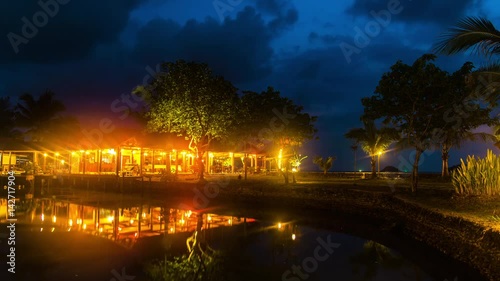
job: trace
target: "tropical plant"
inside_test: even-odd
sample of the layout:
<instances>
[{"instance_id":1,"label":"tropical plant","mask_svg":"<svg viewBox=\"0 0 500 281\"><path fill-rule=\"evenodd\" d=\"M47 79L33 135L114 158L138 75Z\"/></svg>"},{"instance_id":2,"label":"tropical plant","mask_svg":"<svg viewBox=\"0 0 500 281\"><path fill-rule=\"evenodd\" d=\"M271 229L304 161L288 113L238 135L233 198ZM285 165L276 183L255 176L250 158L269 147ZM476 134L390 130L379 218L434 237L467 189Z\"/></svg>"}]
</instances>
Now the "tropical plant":
<instances>
[{"instance_id":1,"label":"tropical plant","mask_svg":"<svg viewBox=\"0 0 500 281\"><path fill-rule=\"evenodd\" d=\"M435 51L439 53L449 54L453 54L469 50L478 54L484 55L489 59L493 56L500 54L500 31L496 29L492 22L485 18L481 17L466 17L458 22L455 26L450 28L446 33L444 33L434 47ZM472 81L476 86L476 93L486 98L492 104L496 104L498 97L498 87L500 80L500 63L497 61L490 61L487 65L480 68L474 72L474 78Z\"/></svg>"},{"instance_id":2,"label":"tropical plant","mask_svg":"<svg viewBox=\"0 0 500 281\"><path fill-rule=\"evenodd\" d=\"M238 135L234 139L238 139L251 146L262 150L272 148L274 151L279 152L279 156L280 173L284 176L285 184L289 183L289 164L296 150L309 140L313 139L317 131L314 125L318 117L311 116L307 113L303 112L303 107L294 103L292 100L281 96L280 92L269 86L266 91L259 93L248 91L245 92L241 99L242 117L239 128L234 132Z\"/></svg>"},{"instance_id":3,"label":"tropical plant","mask_svg":"<svg viewBox=\"0 0 500 281\"><path fill-rule=\"evenodd\" d=\"M303 160L307 158L309 156L302 156L301 154L297 154L294 150L294 155L291 157L290 162L291 167L297 171L299 170Z\"/></svg>"},{"instance_id":4,"label":"tropical plant","mask_svg":"<svg viewBox=\"0 0 500 281\"><path fill-rule=\"evenodd\" d=\"M146 263L145 267L145 271L153 281L167 281L171 280L190 281L213 281L224 280L223 256L221 252L213 249L205 241L199 241L198 236L201 231L201 224L199 220L197 225L197 229L191 236L187 238L186 243L189 254L175 257L169 260L166 256L163 260L156 260Z\"/></svg>"},{"instance_id":5,"label":"tropical plant","mask_svg":"<svg viewBox=\"0 0 500 281\"><path fill-rule=\"evenodd\" d=\"M15 108L15 118L16 126L25 130L24 135L32 141L36 142L45 141L45 142L63 138L71 135L70 132L75 132L78 127L78 122L75 117L68 116L64 116L65 107L63 103L55 98L54 92L47 90L36 99L30 94L23 94L19 99L20 101Z\"/></svg>"},{"instance_id":6,"label":"tropical plant","mask_svg":"<svg viewBox=\"0 0 500 281\"><path fill-rule=\"evenodd\" d=\"M316 164L323 172L325 176L329 169L330 170L333 165L333 164L336 159L336 157L334 156L330 156L325 159L322 158L324 157L318 156L314 158L313 163Z\"/></svg>"},{"instance_id":7,"label":"tropical plant","mask_svg":"<svg viewBox=\"0 0 500 281\"><path fill-rule=\"evenodd\" d=\"M489 56L491 55L500 54L500 32L495 27L492 22L482 17L466 17L458 22L455 26L450 28L447 33L443 34L435 47L435 51L443 53L452 54L468 50L472 50Z\"/></svg>"},{"instance_id":8,"label":"tropical plant","mask_svg":"<svg viewBox=\"0 0 500 281\"><path fill-rule=\"evenodd\" d=\"M477 158L474 156L469 155L465 162L461 158L461 165L452 174L452 183L457 194L464 195L485 195L489 196L500 195L500 157L494 154L491 150L487 150L487 154L485 158Z\"/></svg>"},{"instance_id":9,"label":"tropical plant","mask_svg":"<svg viewBox=\"0 0 500 281\"><path fill-rule=\"evenodd\" d=\"M168 259L166 256L163 260L154 260L145 264L145 271L152 281L168 281L172 280L187 281L212 281L219 280L223 274L222 267L222 257L220 257L220 253L216 253L209 258L202 258L197 256L190 258L186 255L179 256Z\"/></svg>"},{"instance_id":10,"label":"tropical plant","mask_svg":"<svg viewBox=\"0 0 500 281\"><path fill-rule=\"evenodd\" d=\"M422 153L431 146L432 133L435 126L434 119L443 117L439 109L447 105L441 103L441 94L447 90L448 85L447 74L431 62L437 57L428 53L418 58L411 66L399 61L391 67L391 71L383 75L372 97L362 98L365 118L376 120L382 118L384 123L389 123L400 131L402 139L407 139L407 146L415 148L415 158L412 165L411 188L413 193L417 193L419 163Z\"/></svg>"},{"instance_id":11,"label":"tropical plant","mask_svg":"<svg viewBox=\"0 0 500 281\"><path fill-rule=\"evenodd\" d=\"M454 147L459 148L463 142L480 140L485 141L495 141L496 139L494 135L482 132L472 131L482 125L494 125L498 123L498 119L491 117L492 107L482 106L479 100L471 94L473 94L472 88L467 82L467 78L474 67L472 63L467 62L458 70L452 74L447 76L447 90L439 94L441 100L439 103L446 106L439 107L436 112L437 118L434 118L432 122L434 124L433 139L437 147L441 150L442 158L442 176L449 176L448 162L450 149Z\"/></svg>"},{"instance_id":12,"label":"tropical plant","mask_svg":"<svg viewBox=\"0 0 500 281\"><path fill-rule=\"evenodd\" d=\"M344 135L347 138L352 139L361 146L362 150L370 156L371 160L372 178L376 178L376 168L377 158L378 153L383 151L388 148L390 144L399 139L399 134L395 128L384 127L379 129L377 128L373 119L364 119L363 121L364 127L352 129Z\"/></svg>"}]
</instances>

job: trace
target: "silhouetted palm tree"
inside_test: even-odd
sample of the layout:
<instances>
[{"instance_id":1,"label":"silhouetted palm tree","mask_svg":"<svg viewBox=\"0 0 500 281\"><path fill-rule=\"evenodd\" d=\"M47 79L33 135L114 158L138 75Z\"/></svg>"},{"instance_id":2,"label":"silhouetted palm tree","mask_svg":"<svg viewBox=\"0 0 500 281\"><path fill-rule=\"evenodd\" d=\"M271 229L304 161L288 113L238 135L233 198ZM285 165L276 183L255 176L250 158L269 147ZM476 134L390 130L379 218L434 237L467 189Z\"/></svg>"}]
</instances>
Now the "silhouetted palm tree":
<instances>
[{"instance_id":1,"label":"silhouetted palm tree","mask_svg":"<svg viewBox=\"0 0 500 281\"><path fill-rule=\"evenodd\" d=\"M484 141L491 141L495 142L498 138L493 135L488 133L482 132L477 132L454 130L447 130L444 135L443 141L440 145L441 150L442 154L442 176L444 177L449 176L449 166L448 168L449 151L452 147L459 148L464 142L469 141L475 141L479 140Z\"/></svg>"},{"instance_id":2,"label":"silhouetted palm tree","mask_svg":"<svg viewBox=\"0 0 500 281\"><path fill-rule=\"evenodd\" d=\"M492 22L482 17L466 17L458 22L455 26L450 28L448 32L444 33L434 48L436 52L446 54L453 54L470 50L478 54L484 55L490 60L488 65L480 68L472 74L477 78L475 80L479 90L478 93L487 98L489 102L495 103L497 99L497 95L500 81L500 65L499 61L494 61L490 58L500 54L500 31L496 29Z\"/></svg>"},{"instance_id":3,"label":"silhouetted palm tree","mask_svg":"<svg viewBox=\"0 0 500 281\"><path fill-rule=\"evenodd\" d=\"M347 138L352 139L361 146L362 150L371 157L372 178L376 178L376 158L379 152L381 152L386 149L389 145L399 138L399 134L396 129L392 128L385 127L378 130L373 120L363 120L364 128L358 128L352 129L344 135Z\"/></svg>"},{"instance_id":4,"label":"silhouetted palm tree","mask_svg":"<svg viewBox=\"0 0 500 281\"><path fill-rule=\"evenodd\" d=\"M313 163L317 165L324 173L325 176L327 172L333 166L333 162L337 159L336 158L335 156L326 157L328 158L324 159L322 157L318 156L314 158Z\"/></svg>"},{"instance_id":5,"label":"silhouetted palm tree","mask_svg":"<svg viewBox=\"0 0 500 281\"><path fill-rule=\"evenodd\" d=\"M20 101L15 108L16 124L18 127L26 130L24 133L31 141L38 142L47 140L58 136L61 137L68 133L67 130L73 130L78 123L75 118L62 115L66 108L61 101L54 99L54 93L48 89L36 100L32 95L27 93L22 95L19 99Z\"/></svg>"}]
</instances>

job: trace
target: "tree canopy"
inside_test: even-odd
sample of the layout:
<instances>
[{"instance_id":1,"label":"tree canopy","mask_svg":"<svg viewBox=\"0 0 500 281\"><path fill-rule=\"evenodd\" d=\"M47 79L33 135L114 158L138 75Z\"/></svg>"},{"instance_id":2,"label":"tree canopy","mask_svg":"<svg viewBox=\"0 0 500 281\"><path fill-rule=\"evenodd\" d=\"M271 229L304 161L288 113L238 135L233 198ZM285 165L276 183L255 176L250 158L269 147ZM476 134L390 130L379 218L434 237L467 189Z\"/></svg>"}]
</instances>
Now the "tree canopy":
<instances>
[{"instance_id":1,"label":"tree canopy","mask_svg":"<svg viewBox=\"0 0 500 281\"><path fill-rule=\"evenodd\" d=\"M296 153L297 149L301 147L305 142L314 138L317 131L314 124L318 117L311 116L307 113L303 112L303 107L294 103L291 99L281 96L280 92L269 86L266 91L259 93L248 91L244 92L241 103L244 113L240 130L245 131L239 136L245 136L245 140L253 146L272 153L276 156L278 168L284 177L286 183L288 183L288 171L290 167L290 160Z\"/></svg>"},{"instance_id":2,"label":"tree canopy","mask_svg":"<svg viewBox=\"0 0 500 281\"><path fill-rule=\"evenodd\" d=\"M474 92L474 88L468 81L474 67L472 63L466 61L460 69L451 74L447 75L447 90L440 93L440 99L439 103L446 106L441 107L433 122L434 129L432 136L432 140L437 147L441 150L442 158L442 176L449 176L448 162L450 149L454 147L460 147L462 143L468 140L489 140L494 141L495 137L489 133L472 131L482 125L496 125L497 119L491 116L492 111L492 107L481 105L480 101Z\"/></svg>"},{"instance_id":3,"label":"tree canopy","mask_svg":"<svg viewBox=\"0 0 500 281\"><path fill-rule=\"evenodd\" d=\"M71 116L63 115L66 109L64 104L55 98L55 93L48 89L37 98L27 93L20 96L19 101L15 108L15 125L24 131L24 135L30 140L36 142L43 142L60 140L72 134L69 132L74 132L79 129L77 119Z\"/></svg>"},{"instance_id":4,"label":"tree canopy","mask_svg":"<svg viewBox=\"0 0 500 281\"><path fill-rule=\"evenodd\" d=\"M448 153L450 148L458 145L466 139L474 135L472 130L483 124L491 125L495 123L495 119L490 117L491 107L481 106L480 102L474 94L467 80L473 67L472 63L466 63L457 71L450 75L433 64L435 55L426 54L419 58L410 66L399 61L391 67L391 71L383 75L372 97L362 99L366 118L381 119L386 123L390 123L399 130L406 145L415 149L415 156L412 173L412 191L416 192L418 181L418 169L420 157L424 151L432 146L441 147L443 163L447 170ZM485 134L474 134L485 139Z\"/></svg>"},{"instance_id":5,"label":"tree canopy","mask_svg":"<svg viewBox=\"0 0 500 281\"><path fill-rule=\"evenodd\" d=\"M492 105L497 105L500 97L500 64L496 57L500 54L500 31L496 29L493 23L484 17L465 17L458 22L455 26L449 28L448 31L441 35L439 41L435 44L434 48L437 53L448 54L448 55L468 51L485 56L488 61L485 65L479 68L472 73L469 83L475 87L474 91L476 95L483 98Z\"/></svg>"},{"instance_id":6,"label":"tree canopy","mask_svg":"<svg viewBox=\"0 0 500 281\"><path fill-rule=\"evenodd\" d=\"M228 81L221 77L213 74L207 64L193 62L180 61L174 62L167 62L162 65L162 71L146 86L139 86L134 89L133 93L142 97L148 103L142 115L147 121L147 129L152 132L175 133L191 141L190 146L198 156L200 168L200 178L203 178L202 158L204 153L215 140L236 146L238 150L248 153L256 153L268 151L273 147L290 152L290 158L292 149L300 146L307 140L313 138L316 131L313 124L317 118L303 112L303 107L295 104L292 100L281 96L279 92L270 87L265 91L258 93L245 90L240 98L237 89ZM274 151L277 156L279 151Z\"/></svg>"},{"instance_id":7,"label":"tree canopy","mask_svg":"<svg viewBox=\"0 0 500 281\"><path fill-rule=\"evenodd\" d=\"M344 135L346 138L353 139L355 143L360 145L363 151L369 155L371 160L372 178L376 177L376 158L379 153L381 153L389 147L389 145L398 139L399 135L397 130L389 127L385 127L378 129L375 124L374 120L370 119L363 120L364 127L352 129ZM357 144L355 147L357 148Z\"/></svg>"},{"instance_id":8,"label":"tree canopy","mask_svg":"<svg viewBox=\"0 0 500 281\"><path fill-rule=\"evenodd\" d=\"M162 71L155 78L148 87L139 86L133 92L143 97L149 105L145 114L148 130L154 132L175 133L186 138L190 141L190 147L198 157L198 166L203 167L202 161L204 153L209 147L211 142L216 139L225 139L236 126L236 116L239 108L237 90L230 82L219 76L214 75L206 64L180 60L176 62L169 62L162 64ZM200 168L200 179L203 179L203 168Z\"/></svg>"},{"instance_id":9,"label":"tree canopy","mask_svg":"<svg viewBox=\"0 0 500 281\"><path fill-rule=\"evenodd\" d=\"M399 130L402 138L406 140L410 146L416 150L412 174L412 191L415 192L418 184L418 167L421 153L431 146L430 139L432 135L435 118L442 118L441 111L446 105L441 103L440 94L447 90L447 74L433 64L434 55L426 54L419 58L411 65L405 64L401 61L397 61L388 72L383 75L372 97L362 99L365 117L374 120L382 118L385 123L389 123Z\"/></svg>"}]
</instances>

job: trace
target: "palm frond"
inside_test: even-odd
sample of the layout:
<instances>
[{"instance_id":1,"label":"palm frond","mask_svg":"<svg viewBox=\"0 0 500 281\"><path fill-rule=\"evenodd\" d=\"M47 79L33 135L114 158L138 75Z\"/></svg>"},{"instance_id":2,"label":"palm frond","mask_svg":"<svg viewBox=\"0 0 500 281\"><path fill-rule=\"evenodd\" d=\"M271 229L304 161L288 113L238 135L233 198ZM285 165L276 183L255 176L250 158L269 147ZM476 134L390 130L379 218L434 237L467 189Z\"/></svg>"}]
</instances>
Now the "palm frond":
<instances>
[{"instance_id":1,"label":"palm frond","mask_svg":"<svg viewBox=\"0 0 500 281\"><path fill-rule=\"evenodd\" d=\"M481 54L489 56L497 54L500 54L500 33L489 20L481 17L466 17L458 22L456 26L452 27L445 33L441 36L437 44L435 45L434 50L438 53L453 54L468 50Z\"/></svg>"},{"instance_id":2,"label":"palm frond","mask_svg":"<svg viewBox=\"0 0 500 281\"><path fill-rule=\"evenodd\" d=\"M476 71L472 72L468 79L468 83L472 86L474 96L482 98L491 105L495 106L500 98L500 61L496 61L480 67Z\"/></svg>"}]
</instances>

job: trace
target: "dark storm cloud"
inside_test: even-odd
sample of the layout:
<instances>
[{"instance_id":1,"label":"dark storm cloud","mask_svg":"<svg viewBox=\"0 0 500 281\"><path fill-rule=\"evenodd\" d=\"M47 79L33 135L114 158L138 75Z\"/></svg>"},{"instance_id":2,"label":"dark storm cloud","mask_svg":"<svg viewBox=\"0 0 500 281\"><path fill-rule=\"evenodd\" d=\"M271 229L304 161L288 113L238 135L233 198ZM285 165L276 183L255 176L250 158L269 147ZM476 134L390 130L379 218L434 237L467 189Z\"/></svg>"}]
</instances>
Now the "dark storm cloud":
<instances>
[{"instance_id":1,"label":"dark storm cloud","mask_svg":"<svg viewBox=\"0 0 500 281\"><path fill-rule=\"evenodd\" d=\"M270 29L274 32L279 33L286 29L297 22L299 14L293 5L292 1L286 0L255 0L255 5L256 9L264 15L273 17L273 18L268 25Z\"/></svg>"},{"instance_id":2,"label":"dark storm cloud","mask_svg":"<svg viewBox=\"0 0 500 281\"><path fill-rule=\"evenodd\" d=\"M262 12L267 13L274 16L278 16L282 15L283 11L290 7L291 5L291 1L283 0L255 0L256 4L255 5L258 10Z\"/></svg>"},{"instance_id":3,"label":"dark storm cloud","mask_svg":"<svg viewBox=\"0 0 500 281\"><path fill-rule=\"evenodd\" d=\"M150 22L139 31L137 36L138 42L134 51L134 56L143 61L150 63L158 63L164 61L182 59L199 61L207 63L216 73L224 76L235 83L253 81L266 76L273 71L270 62L274 54L270 44L277 35L274 28L270 28L269 24L273 23L279 29L291 25L295 22L296 16L286 13L268 22L252 7L246 7L243 11L239 12L234 19L227 18L221 23L212 18L208 18L202 22L191 20L182 26L169 20L159 19Z\"/></svg>"},{"instance_id":4,"label":"dark storm cloud","mask_svg":"<svg viewBox=\"0 0 500 281\"><path fill-rule=\"evenodd\" d=\"M370 11L374 11L377 12L381 10L387 10L388 3L395 2L393 3L399 2L404 9L395 19L398 21L417 22L432 22L442 24L452 24L454 23L465 14L466 9L470 7L476 1L472 0L421 0L417 1L407 0L355 0L352 6L346 10L347 12L353 15L371 17Z\"/></svg>"},{"instance_id":5,"label":"dark storm cloud","mask_svg":"<svg viewBox=\"0 0 500 281\"><path fill-rule=\"evenodd\" d=\"M43 0L39 1L0 1L0 11L4 11L0 20L0 62L26 62L41 63L80 59L86 57L94 46L99 43L109 43L116 40L128 21L130 12L140 4L149 0L132 0L128 1L114 0L105 1L97 0L78 1L74 0Z\"/></svg>"},{"instance_id":6,"label":"dark storm cloud","mask_svg":"<svg viewBox=\"0 0 500 281\"><path fill-rule=\"evenodd\" d=\"M292 8L293 9L288 9L285 14L275 17L269 24L269 26L272 31L276 33L279 33L296 23L298 20L298 12L297 10Z\"/></svg>"},{"instance_id":7,"label":"dark storm cloud","mask_svg":"<svg viewBox=\"0 0 500 281\"><path fill-rule=\"evenodd\" d=\"M335 35L328 34L322 35L320 35L316 32L311 32L308 37L308 39L310 43L314 43L319 42L328 45L338 44L339 42Z\"/></svg>"}]
</instances>

